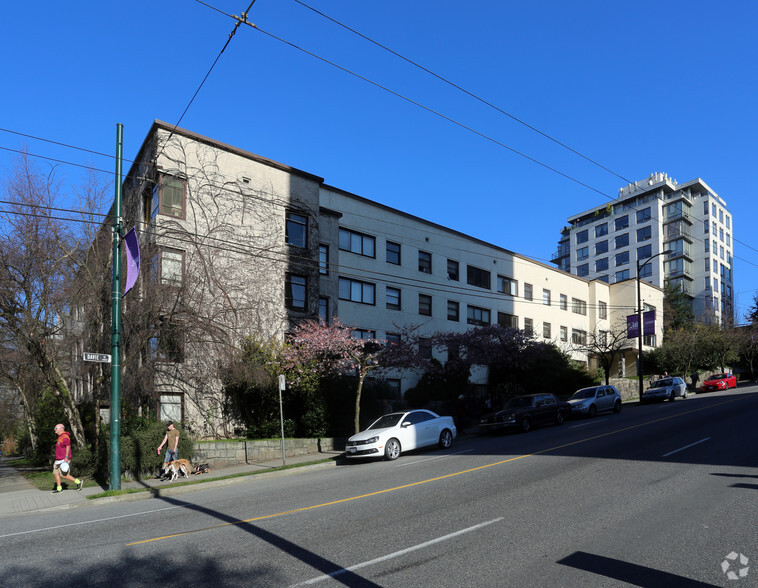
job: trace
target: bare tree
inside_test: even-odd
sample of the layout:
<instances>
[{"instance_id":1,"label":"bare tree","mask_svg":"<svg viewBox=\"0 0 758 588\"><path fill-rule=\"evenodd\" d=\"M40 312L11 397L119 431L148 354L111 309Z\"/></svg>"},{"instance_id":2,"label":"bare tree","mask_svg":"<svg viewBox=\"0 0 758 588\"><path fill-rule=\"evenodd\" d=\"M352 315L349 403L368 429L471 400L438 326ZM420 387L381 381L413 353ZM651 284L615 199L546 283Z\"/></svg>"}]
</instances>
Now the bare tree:
<instances>
[{"instance_id":1,"label":"bare tree","mask_svg":"<svg viewBox=\"0 0 758 588\"><path fill-rule=\"evenodd\" d=\"M610 381L610 373L616 359L623 351L631 346L628 338L625 324L617 324L609 330L601 330L597 329L587 334L587 338L584 343L574 344L574 349L585 354L590 358L595 358L603 369L604 371L605 384L608 385Z\"/></svg>"}]
</instances>

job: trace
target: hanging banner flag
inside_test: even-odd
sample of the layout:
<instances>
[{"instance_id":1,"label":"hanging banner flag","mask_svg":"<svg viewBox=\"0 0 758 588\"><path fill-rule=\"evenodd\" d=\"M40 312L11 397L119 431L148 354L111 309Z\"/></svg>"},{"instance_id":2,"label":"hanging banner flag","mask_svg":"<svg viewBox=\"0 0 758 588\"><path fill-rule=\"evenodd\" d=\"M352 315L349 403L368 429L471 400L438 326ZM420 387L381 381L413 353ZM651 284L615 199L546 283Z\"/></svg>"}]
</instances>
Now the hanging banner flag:
<instances>
[{"instance_id":1,"label":"hanging banner flag","mask_svg":"<svg viewBox=\"0 0 758 588\"><path fill-rule=\"evenodd\" d=\"M643 336L651 335L655 335L655 318L656 310L651 310L643 313Z\"/></svg>"},{"instance_id":2,"label":"hanging banner flag","mask_svg":"<svg viewBox=\"0 0 758 588\"><path fill-rule=\"evenodd\" d=\"M632 339L636 339L639 335L639 323L637 314L627 315L627 338Z\"/></svg>"},{"instance_id":3,"label":"hanging banner flag","mask_svg":"<svg viewBox=\"0 0 758 588\"><path fill-rule=\"evenodd\" d=\"M124 242L126 246L127 276L124 295L132 288L138 279L140 266L140 253L137 233L134 227L124 236Z\"/></svg>"}]
</instances>

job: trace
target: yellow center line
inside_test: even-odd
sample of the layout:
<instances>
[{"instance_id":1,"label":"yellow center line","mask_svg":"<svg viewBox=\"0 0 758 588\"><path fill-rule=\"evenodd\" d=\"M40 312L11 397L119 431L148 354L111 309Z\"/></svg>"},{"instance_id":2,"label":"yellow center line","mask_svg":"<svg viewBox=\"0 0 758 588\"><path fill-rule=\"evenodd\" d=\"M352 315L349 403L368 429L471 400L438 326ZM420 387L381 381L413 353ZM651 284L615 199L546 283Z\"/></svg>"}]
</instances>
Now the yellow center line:
<instances>
[{"instance_id":1,"label":"yellow center line","mask_svg":"<svg viewBox=\"0 0 758 588\"><path fill-rule=\"evenodd\" d=\"M373 492L324 503L256 517L221 524L175 534L128 543L125 546L133 546L220 528L227 526L254 522L307 511L353 501L426 484L482 470L569 447L664 421L709 409L743 399L748 396L739 396L716 404L694 409L616 430L526 454L445 475Z\"/></svg>"}]
</instances>

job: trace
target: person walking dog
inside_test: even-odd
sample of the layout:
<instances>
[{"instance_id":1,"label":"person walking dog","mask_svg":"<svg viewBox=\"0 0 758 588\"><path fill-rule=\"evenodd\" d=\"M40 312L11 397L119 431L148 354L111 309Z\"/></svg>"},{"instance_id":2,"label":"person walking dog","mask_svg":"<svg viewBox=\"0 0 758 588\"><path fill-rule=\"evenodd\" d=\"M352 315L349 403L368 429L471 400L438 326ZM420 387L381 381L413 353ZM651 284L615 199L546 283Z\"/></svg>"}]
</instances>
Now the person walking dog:
<instances>
[{"instance_id":1,"label":"person walking dog","mask_svg":"<svg viewBox=\"0 0 758 588\"><path fill-rule=\"evenodd\" d=\"M56 486L52 493L55 494L62 492L62 486L61 477L75 483L77 487L77 491L81 491L83 484L83 479L73 477L70 473L70 463L72 456L70 434L66 432L63 424L57 424L54 429L57 436L55 451L55 458L53 470Z\"/></svg>"}]
</instances>

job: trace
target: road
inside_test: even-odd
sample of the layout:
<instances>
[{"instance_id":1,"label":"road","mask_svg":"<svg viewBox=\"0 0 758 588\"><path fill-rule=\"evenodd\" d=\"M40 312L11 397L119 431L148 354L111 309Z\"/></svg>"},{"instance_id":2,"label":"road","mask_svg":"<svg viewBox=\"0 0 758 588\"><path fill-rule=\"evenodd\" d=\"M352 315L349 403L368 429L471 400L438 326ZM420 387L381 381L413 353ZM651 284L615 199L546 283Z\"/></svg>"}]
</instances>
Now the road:
<instances>
[{"instance_id":1,"label":"road","mask_svg":"<svg viewBox=\"0 0 758 588\"><path fill-rule=\"evenodd\" d=\"M758 586L758 500L758 460L757 443L758 387L752 386L659 404L627 407L618 415L611 413L520 434L463 438L447 451L437 449L405 454L395 462L358 462L263 480L252 477L238 484L168 497L0 519L0 586L39 586L57 584L138 586L163 582L215 586L561 586Z\"/></svg>"}]
</instances>

